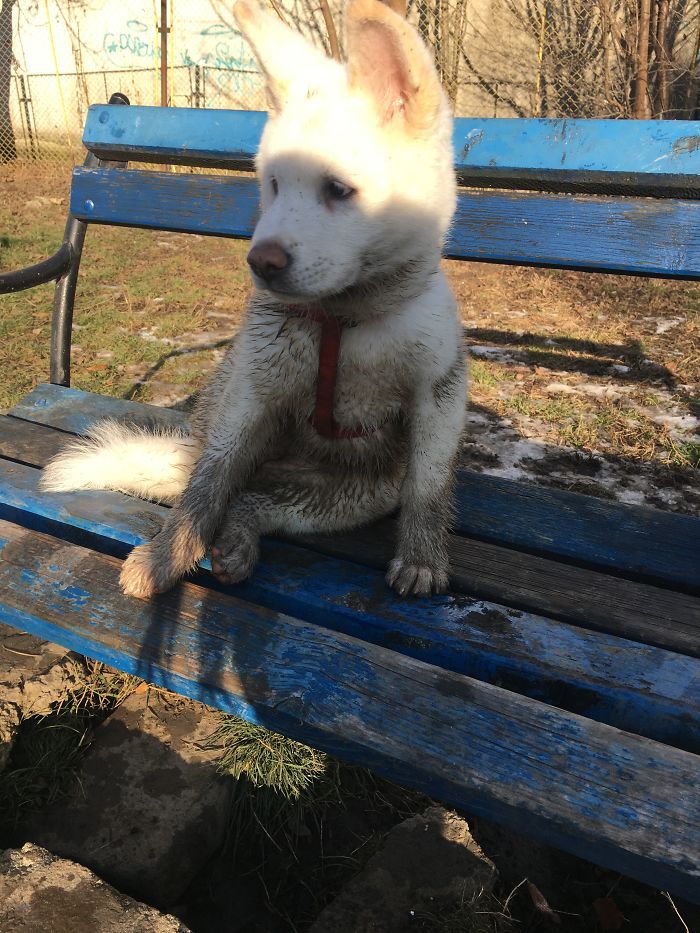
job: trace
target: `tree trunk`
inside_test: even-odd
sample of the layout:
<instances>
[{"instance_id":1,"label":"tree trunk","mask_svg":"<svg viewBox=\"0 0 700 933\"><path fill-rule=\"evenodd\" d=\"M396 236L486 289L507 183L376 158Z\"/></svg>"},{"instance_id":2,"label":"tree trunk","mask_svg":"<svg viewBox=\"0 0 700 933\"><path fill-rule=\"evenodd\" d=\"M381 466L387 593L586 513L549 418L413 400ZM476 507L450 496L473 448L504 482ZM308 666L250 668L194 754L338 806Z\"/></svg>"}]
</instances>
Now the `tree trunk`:
<instances>
[{"instance_id":1,"label":"tree trunk","mask_svg":"<svg viewBox=\"0 0 700 933\"><path fill-rule=\"evenodd\" d=\"M668 39L669 0L658 0L658 10L655 39L655 53L657 64L655 115L662 119L667 116L670 108L669 67L671 56Z\"/></svg>"},{"instance_id":2,"label":"tree trunk","mask_svg":"<svg viewBox=\"0 0 700 933\"><path fill-rule=\"evenodd\" d=\"M1 0L0 13L0 162L7 162L15 160L17 156L16 142L10 114L9 104L11 80L11 70L13 59L12 40L13 36L12 27L12 9L16 0Z\"/></svg>"},{"instance_id":3,"label":"tree trunk","mask_svg":"<svg viewBox=\"0 0 700 933\"><path fill-rule=\"evenodd\" d=\"M649 40L651 13L651 0L639 0L639 12L636 61L636 69L633 116L638 119L644 119L650 117L649 96Z\"/></svg>"}]
</instances>

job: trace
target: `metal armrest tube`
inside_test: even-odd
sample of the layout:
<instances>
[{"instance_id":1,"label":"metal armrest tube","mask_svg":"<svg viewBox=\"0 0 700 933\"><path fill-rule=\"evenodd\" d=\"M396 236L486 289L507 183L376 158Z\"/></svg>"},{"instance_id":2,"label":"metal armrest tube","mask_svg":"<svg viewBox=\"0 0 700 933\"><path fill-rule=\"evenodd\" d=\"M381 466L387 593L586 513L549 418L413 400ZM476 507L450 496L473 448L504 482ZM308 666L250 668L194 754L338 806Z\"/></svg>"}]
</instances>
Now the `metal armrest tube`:
<instances>
[{"instance_id":1,"label":"metal armrest tube","mask_svg":"<svg viewBox=\"0 0 700 933\"><path fill-rule=\"evenodd\" d=\"M0 294L12 293L23 290L55 280L62 276L70 266L72 259L71 243L64 241L57 251L51 256L39 263L14 271L0 274Z\"/></svg>"}]
</instances>

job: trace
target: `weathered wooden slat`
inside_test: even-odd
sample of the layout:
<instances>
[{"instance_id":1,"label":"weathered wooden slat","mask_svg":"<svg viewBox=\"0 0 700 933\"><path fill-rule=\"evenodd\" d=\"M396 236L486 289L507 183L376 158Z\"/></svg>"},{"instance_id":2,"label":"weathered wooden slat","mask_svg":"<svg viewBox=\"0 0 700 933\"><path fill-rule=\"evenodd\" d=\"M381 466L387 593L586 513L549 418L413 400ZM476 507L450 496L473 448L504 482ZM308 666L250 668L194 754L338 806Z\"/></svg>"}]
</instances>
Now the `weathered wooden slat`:
<instances>
[{"instance_id":1,"label":"weathered wooden slat","mask_svg":"<svg viewBox=\"0 0 700 933\"><path fill-rule=\"evenodd\" d=\"M180 411L83 391L78 389L44 383L36 386L12 408L11 414L17 418L51 426L57 429L74 434L84 434L95 421L104 418L113 418L144 427L171 427L178 428L186 426L186 415Z\"/></svg>"},{"instance_id":2,"label":"weathered wooden slat","mask_svg":"<svg viewBox=\"0 0 700 933\"><path fill-rule=\"evenodd\" d=\"M383 573L287 544L269 541L264 545L262 560L252 580L231 590L248 600L451 669L502 685L596 719L691 749L700 748L700 661L603 634L590 632L466 596L453 596L420 600L399 600L384 584ZM88 492L59 495L43 493L37 489L39 470L0 460L0 516L123 556L130 546L152 536L165 512L164 508L114 493ZM211 585L211 576L201 578Z\"/></svg>"},{"instance_id":3,"label":"weathered wooden slat","mask_svg":"<svg viewBox=\"0 0 700 933\"><path fill-rule=\"evenodd\" d=\"M546 555L556 555L580 564L608 569L616 573L640 577L648 582L700 592L700 519L641 506L623 506L590 496L537 486L533 483L515 482L465 470L460 472L457 499L458 527L463 533L489 541Z\"/></svg>"},{"instance_id":4,"label":"weathered wooden slat","mask_svg":"<svg viewBox=\"0 0 700 933\"><path fill-rule=\"evenodd\" d=\"M70 203L71 214L86 222L170 230L182 232L242 238L251 237L258 217L258 183L252 178L101 169L87 169L79 167L73 170Z\"/></svg>"},{"instance_id":5,"label":"weathered wooden slat","mask_svg":"<svg viewBox=\"0 0 700 933\"><path fill-rule=\"evenodd\" d=\"M697 191L700 183L700 121L658 121L456 118L453 136L456 170L463 181L482 185L545 185L555 183L574 186L597 185L602 191L611 186L618 190ZM267 116L264 112L97 105L89 109L83 139L85 146L100 158L250 169Z\"/></svg>"},{"instance_id":6,"label":"weathered wooden slat","mask_svg":"<svg viewBox=\"0 0 700 933\"><path fill-rule=\"evenodd\" d=\"M463 183L490 186L576 190L621 191L670 195L674 192L697 198L700 189L700 121L666 121L660 130L657 121L490 118L455 119L454 132L455 166Z\"/></svg>"},{"instance_id":7,"label":"weathered wooden slat","mask_svg":"<svg viewBox=\"0 0 700 933\"><path fill-rule=\"evenodd\" d=\"M668 199L629 198L472 191L461 194L443 253L450 258L686 278L700 278L700 202ZM75 168L71 193L71 213L82 221L234 237L251 236L258 216L257 184L252 178L126 171L118 169Z\"/></svg>"},{"instance_id":8,"label":"weathered wooden slat","mask_svg":"<svg viewBox=\"0 0 700 933\"><path fill-rule=\"evenodd\" d=\"M699 597L609 575L463 536L451 535L449 541L451 570L450 585L451 590L595 630L700 658L700 601ZM394 555L395 521L389 520L343 534L294 536L291 540L325 554L383 569Z\"/></svg>"},{"instance_id":9,"label":"weathered wooden slat","mask_svg":"<svg viewBox=\"0 0 700 933\"><path fill-rule=\"evenodd\" d=\"M465 535L547 556L561 557L573 562L645 578L649 582L700 593L700 519L643 507L624 506L587 496L503 479L464 469L460 474L457 494L459 531ZM81 434L96 420L106 417L122 418L140 423L156 423L163 411L163 422L173 426L186 424L184 414L49 385L41 385L27 395L11 412L15 416Z\"/></svg>"},{"instance_id":10,"label":"weathered wooden slat","mask_svg":"<svg viewBox=\"0 0 700 933\"><path fill-rule=\"evenodd\" d=\"M607 575L476 540L451 535L449 543L451 563L451 590L616 635L628 639L700 658L700 598ZM290 540L325 554L384 570L394 555L395 521L388 519L349 533L295 536ZM11 417L0 418L0 456L41 467L62 448L71 435L44 425ZM137 417L152 423L151 412L137 412Z\"/></svg>"},{"instance_id":11,"label":"weathered wooden slat","mask_svg":"<svg viewBox=\"0 0 700 933\"><path fill-rule=\"evenodd\" d=\"M461 194L443 253L449 258L479 260L500 263L696 279L700 278L700 202L692 201L548 194L473 192Z\"/></svg>"},{"instance_id":12,"label":"weathered wooden slat","mask_svg":"<svg viewBox=\"0 0 700 933\"><path fill-rule=\"evenodd\" d=\"M148 603L127 598L118 591L116 560L3 522L0 526L0 584L3 592L2 621L65 645L160 684L371 767L393 779L415 786L446 802L513 825L561 847L692 899L700 897L700 758L576 716L507 691L190 584Z\"/></svg>"},{"instance_id":13,"label":"weathered wooden slat","mask_svg":"<svg viewBox=\"0 0 700 933\"><path fill-rule=\"evenodd\" d=\"M74 439L74 435L54 428L6 416L0 416L0 457L34 466L42 466L61 449L69 441Z\"/></svg>"}]
</instances>

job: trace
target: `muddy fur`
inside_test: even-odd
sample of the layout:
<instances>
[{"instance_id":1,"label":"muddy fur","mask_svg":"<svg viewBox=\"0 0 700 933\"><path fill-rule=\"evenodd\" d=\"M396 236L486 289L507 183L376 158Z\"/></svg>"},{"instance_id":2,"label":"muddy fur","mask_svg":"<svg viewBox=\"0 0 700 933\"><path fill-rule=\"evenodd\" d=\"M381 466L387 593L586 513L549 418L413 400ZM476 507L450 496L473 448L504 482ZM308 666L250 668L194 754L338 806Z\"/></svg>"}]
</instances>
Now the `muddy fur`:
<instances>
[{"instance_id":1,"label":"muddy fur","mask_svg":"<svg viewBox=\"0 0 700 933\"><path fill-rule=\"evenodd\" d=\"M254 272L255 287L238 339L198 399L188 436L164 435L149 449L142 433L113 424L106 455L104 426L56 459L46 470L45 488L116 488L176 503L155 540L135 549L124 564L120 582L127 593L143 597L168 589L211 550L214 573L224 582L234 583L253 573L262 533L328 532L356 527L399 508L399 544L386 579L400 594L442 592L448 583L446 532L450 522L454 465L463 425L466 385L461 332L453 298L440 267L441 245L454 208L450 112L431 60L416 32L378 0L355 0L347 11L348 66L331 61L270 15L241 0L234 12L266 75L273 110L262 138L257 165L263 211L251 247L270 245L290 258L271 281ZM334 402L334 418L341 427L367 435L339 440L323 437L312 427L321 324L303 314L305 308L337 317L344 323Z\"/></svg>"}]
</instances>

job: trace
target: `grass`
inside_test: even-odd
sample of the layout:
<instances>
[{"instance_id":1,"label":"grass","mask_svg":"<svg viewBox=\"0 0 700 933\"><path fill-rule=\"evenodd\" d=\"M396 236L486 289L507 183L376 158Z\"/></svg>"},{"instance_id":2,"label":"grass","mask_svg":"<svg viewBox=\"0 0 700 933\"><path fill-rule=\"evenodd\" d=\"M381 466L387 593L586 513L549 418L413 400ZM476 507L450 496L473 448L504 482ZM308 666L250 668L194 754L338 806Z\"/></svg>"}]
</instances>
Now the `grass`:
<instances>
[{"instance_id":1,"label":"grass","mask_svg":"<svg viewBox=\"0 0 700 933\"><path fill-rule=\"evenodd\" d=\"M205 315L214 306L236 318L243 306L249 287L244 258L247 247L243 242L115 228L91 227L87 234L76 298L72 360L74 386L87 390L131 398L144 394L137 377L158 364L172 349L171 340L187 342L187 335L213 327ZM40 380L47 379L53 285L48 285L0 298L0 339L3 343L4 377L0 390L0 409L8 408ZM7 184L0 210L0 268L10 269L28 265L52 253L62 241L66 204L47 203L40 208L26 207L35 193L53 189L55 178L39 176L33 190L19 184ZM165 371L178 371L179 360L169 360Z\"/></svg>"},{"instance_id":2,"label":"grass","mask_svg":"<svg viewBox=\"0 0 700 933\"><path fill-rule=\"evenodd\" d=\"M292 931L305 926L376 851L388 830L401 820L423 810L430 803L423 795L398 787L361 768L350 766L293 740L231 716L222 716L220 725L207 742L209 747L221 749L220 770L234 777L226 849L231 876L250 875L250 883L257 886L266 912L285 919Z\"/></svg>"},{"instance_id":3,"label":"grass","mask_svg":"<svg viewBox=\"0 0 700 933\"><path fill-rule=\"evenodd\" d=\"M463 899L461 903L433 911L415 911L414 928L419 933L513 933L518 927L502 904L491 894L483 891L469 900Z\"/></svg>"},{"instance_id":4,"label":"grass","mask_svg":"<svg viewBox=\"0 0 700 933\"><path fill-rule=\"evenodd\" d=\"M109 715L138 685L138 680L126 674L112 670L99 663L86 659L83 674L77 678L77 685L63 696L47 715L29 715L22 720L7 765L0 775L0 841L10 837L25 817L56 800L66 791L77 772L81 760L90 744L95 727Z\"/></svg>"}]
</instances>

